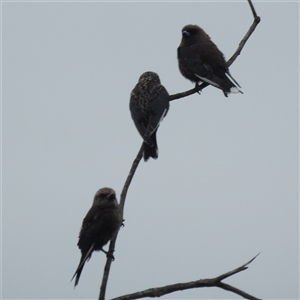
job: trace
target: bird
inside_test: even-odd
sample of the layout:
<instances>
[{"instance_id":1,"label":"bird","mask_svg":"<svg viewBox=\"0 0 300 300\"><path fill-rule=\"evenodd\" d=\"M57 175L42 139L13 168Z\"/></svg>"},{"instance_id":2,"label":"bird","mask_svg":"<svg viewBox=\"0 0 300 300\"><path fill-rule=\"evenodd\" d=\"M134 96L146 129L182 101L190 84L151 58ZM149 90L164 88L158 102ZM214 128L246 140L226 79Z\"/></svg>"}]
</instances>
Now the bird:
<instances>
[{"instance_id":1,"label":"bird","mask_svg":"<svg viewBox=\"0 0 300 300\"><path fill-rule=\"evenodd\" d=\"M161 85L160 79L157 73L149 71L147 71L140 76L138 82L130 94L130 106L129 104L132 119L139 133L143 139L143 157L146 162L151 156L154 160L158 158L158 149L156 135L160 123L166 115L169 109L169 94L163 85Z\"/></svg>"},{"instance_id":2,"label":"bird","mask_svg":"<svg viewBox=\"0 0 300 300\"><path fill-rule=\"evenodd\" d=\"M240 85L237 82L231 75L228 68L223 54L211 40L208 34L201 28L197 25L192 25L190 24L183 27L181 43L177 49L177 55L180 72L183 76L196 84L196 87L201 81L221 89L226 97L231 93L242 93Z\"/></svg>"},{"instance_id":3,"label":"bird","mask_svg":"<svg viewBox=\"0 0 300 300\"><path fill-rule=\"evenodd\" d=\"M105 251L102 247L108 243L116 234L123 222L122 217L121 208L117 201L115 191L111 188L105 187L98 190L94 196L93 203L90 209L83 220L81 229L79 235L79 240L77 245L81 251L81 258L78 266L71 280L76 276L74 287L78 284L85 262L91 258L93 251L103 251L109 257L114 258L112 253Z\"/></svg>"}]
</instances>

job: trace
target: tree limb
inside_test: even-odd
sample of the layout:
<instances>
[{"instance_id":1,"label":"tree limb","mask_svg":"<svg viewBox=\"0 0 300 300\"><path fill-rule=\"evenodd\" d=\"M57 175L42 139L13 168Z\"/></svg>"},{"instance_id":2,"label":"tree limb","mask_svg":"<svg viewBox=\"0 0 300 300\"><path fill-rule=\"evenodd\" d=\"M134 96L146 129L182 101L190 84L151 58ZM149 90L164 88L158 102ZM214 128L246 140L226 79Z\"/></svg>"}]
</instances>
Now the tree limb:
<instances>
[{"instance_id":1,"label":"tree limb","mask_svg":"<svg viewBox=\"0 0 300 300\"><path fill-rule=\"evenodd\" d=\"M239 44L238 48L232 56L227 62L227 66L229 67L236 59L241 52L251 35L255 30L260 21L261 20L259 16L257 16L256 12L251 0L248 0L254 19L253 23L244 37ZM188 91L175 94L169 96L169 101L171 101L186 97L195 93L198 93L208 86L210 84L204 83L202 83L202 84Z\"/></svg>"},{"instance_id":2,"label":"tree limb","mask_svg":"<svg viewBox=\"0 0 300 300\"><path fill-rule=\"evenodd\" d=\"M249 264L260 254L258 254L248 262L237 268L233 270L214 278L208 279L200 279L200 280L183 283L179 283L165 286L161 287L153 288L138 292L126 295L111 299L112 300L126 300L139 299L147 297L158 297L175 292L194 288L211 287L217 287L231 292L239 295L246 299L255 300L261 300L255 297L236 288L230 285L221 282L222 280L231 276L247 269Z\"/></svg>"},{"instance_id":3,"label":"tree limb","mask_svg":"<svg viewBox=\"0 0 300 300\"><path fill-rule=\"evenodd\" d=\"M181 290L198 287L214 286L231 291L248 299L258 299L239 290L227 284L221 282L221 280L247 269L247 265L253 261L256 257L254 258L239 268L213 279L208 279L200 280L188 283L178 284L158 288L150 289L145 291L132 294L113 299L114 300L136 299L146 297L156 297L176 291ZM241 52L247 41L260 21L260 17L257 15L251 0L247 0L254 16L254 21L245 36L239 44L238 48L230 59L228 60L227 65L230 66ZM143 151L143 143L133 163L120 196L120 204L122 208L122 216L124 209L125 201L128 189L137 168L142 157ZM104 300L105 298L106 288L112 260L112 257L107 257L99 295L99 300ZM191 95L200 91L209 85L206 83L202 83L201 85L185 92L172 95L171 94L168 101L171 101ZM116 241L118 234L111 240L109 247L109 252L113 254L115 247ZM137 297L133 295L140 295Z\"/></svg>"},{"instance_id":4,"label":"tree limb","mask_svg":"<svg viewBox=\"0 0 300 300\"><path fill-rule=\"evenodd\" d=\"M123 217L125 202L126 197L128 189L136 170L142 157L143 153L143 142L142 145L133 163L127 178L120 196L120 202L122 213L122 217ZM107 283L111 265L112 259L109 255L107 259L105 266L101 285L100 289L99 300L103 300L105 299L105 295ZM114 252L116 241L118 234L118 232L115 237L111 240L109 247L109 252L112 253Z\"/></svg>"}]
</instances>

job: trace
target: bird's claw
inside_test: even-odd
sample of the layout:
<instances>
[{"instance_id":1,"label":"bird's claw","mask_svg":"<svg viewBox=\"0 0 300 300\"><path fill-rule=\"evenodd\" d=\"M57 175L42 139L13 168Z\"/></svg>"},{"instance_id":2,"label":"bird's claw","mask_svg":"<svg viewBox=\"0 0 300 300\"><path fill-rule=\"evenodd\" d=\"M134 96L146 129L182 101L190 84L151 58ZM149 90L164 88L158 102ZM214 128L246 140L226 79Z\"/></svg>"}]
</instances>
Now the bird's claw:
<instances>
[{"instance_id":1,"label":"bird's claw","mask_svg":"<svg viewBox=\"0 0 300 300\"><path fill-rule=\"evenodd\" d=\"M110 251L106 251L103 249L100 250L105 253L107 258L111 258L113 262L115 259L113 254L114 250Z\"/></svg>"},{"instance_id":2,"label":"bird's claw","mask_svg":"<svg viewBox=\"0 0 300 300\"><path fill-rule=\"evenodd\" d=\"M115 258L112 252L107 252L106 254L107 258L111 258L112 261L116 260L115 259Z\"/></svg>"},{"instance_id":3,"label":"bird's claw","mask_svg":"<svg viewBox=\"0 0 300 300\"><path fill-rule=\"evenodd\" d=\"M197 82L195 85L195 89L196 89L198 94L201 95L201 91L203 90L199 89L200 86Z\"/></svg>"}]
</instances>

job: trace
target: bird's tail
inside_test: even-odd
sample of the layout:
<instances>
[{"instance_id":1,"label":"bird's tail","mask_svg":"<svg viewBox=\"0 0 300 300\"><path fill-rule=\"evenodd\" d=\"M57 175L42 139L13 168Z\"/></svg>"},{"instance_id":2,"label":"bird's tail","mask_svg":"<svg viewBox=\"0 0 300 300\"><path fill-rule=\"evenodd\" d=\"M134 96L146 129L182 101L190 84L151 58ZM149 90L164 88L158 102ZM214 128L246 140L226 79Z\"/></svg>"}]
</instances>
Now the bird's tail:
<instances>
[{"instance_id":1,"label":"bird's tail","mask_svg":"<svg viewBox=\"0 0 300 300\"><path fill-rule=\"evenodd\" d=\"M94 243L90 248L88 252L84 255L82 254L79 264L71 280L72 281L76 275L75 281L74 288L76 287L79 281L81 273L83 269L85 262L90 258L91 254L94 249Z\"/></svg>"},{"instance_id":2,"label":"bird's tail","mask_svg":"<svg viewBox=\"0 0 300 300\"><path fill-rule=\"evenodd\" d=\"M150 147L146 142L143 143L144 147L144 154L143 152L144 161L148 161L148 160L151 156L153 159L157 159L158 157L158 148L156 138L156 130L151 136L151 141L152 141L154 146Z\"/></svg>"},{"instance_id":3,"label":"bird's tail","mask_svg":"<svg viewBox=\"0 0 300 300\"><path fill-rule=\"evenodd\" d=\"M73 276L71 280L71 282L76 275L75 281L74 288L76 287L79 281L81 273L83 269L84 265L84 263L82 264L80 263Z\"/></svg>"},{"instance_id":4,"label":"bird's tail","mask_svg":"<svg viewBox=\"0 0 300 300\"><path fill-rule=\"evenodd\" d=\"M241 92L241 87L238 83L231 75L228 71L227 73L224 74L228 77L225 78L228 79L228 84L231 85L230 89L229 89L231 93L241 93L243 94L242 90Z\"/></svg>"},{"instance_id":5,"label":"bird's tail","mask_svg":"<svg viewBox=\"0 0 300 300\"><path fill-rule=\"evenodd\" d=\"M228 94L233 93L243 93L240 86L234 78L230 75L229 70L225 75L225 76L221 78L217 77L213 74L209 74L210 76L203 77L196 74L195 75L204 82L205 82L214 86L220 89L222 89L225 96L228 97Z\"/></svg>"}]
</instances>

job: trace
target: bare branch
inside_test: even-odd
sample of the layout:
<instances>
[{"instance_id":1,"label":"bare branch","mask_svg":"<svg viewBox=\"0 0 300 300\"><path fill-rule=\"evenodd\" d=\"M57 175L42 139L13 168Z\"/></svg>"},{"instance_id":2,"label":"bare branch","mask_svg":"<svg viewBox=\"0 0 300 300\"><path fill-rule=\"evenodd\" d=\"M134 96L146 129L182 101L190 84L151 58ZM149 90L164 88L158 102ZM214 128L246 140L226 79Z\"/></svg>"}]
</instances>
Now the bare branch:
<instances>
[{"instance_id":1,"label":"bare branch","mask_svg":"<svg viewBox=\"0 0 300 300\"><path fill-rule=\"evenodd\" d=\"M235 269L217 277L209 279L202 279L195 281L183 283L179 283L161 287L148 289L143 291L130 294L115 298L110 300L120 300L139 299L147 297L158 297L175 292L194 288L211 287L217 287L226 290L230 291L243 297L246 299L257 300L261 300L255 297L225 283L221 282L223 279L231 276L244 270L248 268L247 266L259 255L254 256L250 261Z\"/></svg>"},{"instance_id":2,"label":"bare branch","mask_svg":"<svg viewBox=\"0 0 300 300\"><path fill-rule=\"evenodd\" d=\"M120 196L120 203L122 210L122 217L124 214L124 209L127 192L133 177L141 159L143 154L143 143L133 163L127 178ZM112 259L109 255L107 259L105 266L101 285L100 289L99 300L104 300L105 298L106 288L111 265ZM112 253L114 252L116 241L118 234L118 232L115 237L111 240L109 247L109 252Z\"/></svg>"},{"instance_id":3,"label":"bare branch","mask_svg":"<svg viewBox=\"0 0 300 300\"><path fill-rule=\"evenodd\" d=\"M251 0L248 0L248 2L252 11L254 18L254 19L253 23L244 37L239 44L238 48L232 56L227 62L227 66L229 67L236 59L241 52L251 35L255 30L257 26L261 19L257 15ZM204 83L202 83L202 84L188 91L175 94L169 96L169 101L177 100L178 99L189 96L195 93L198 93L210 84Z\"/></svg>"},{"instance_id":4,"label":"bare branch","mask_svg":"<svg viewBox=\"0 0 300 300\"><path fill-rule=\"evenodd\" d=\"M260 18L258 17L252 2L251 0L247 0L249 4L253 14L254 19L255 19L259 18L258 24L260 20Z\"/></svg>"},{"instance_id":5,"label":"bare branch","mask_svg":"<svg viewBox=\"0 0 300 300\"><path fill-rule=\"evenodd\" d=\"M138 153L133 163L127 178L120 196L120 204L122 207L122 213L123 213L125 202L126 197L128 189L133 177L141 159L142 159L143 153L143 142Z\"/></svg>"},{"instance_id":6,"label":"bare branch","mask_svg":"<svg viewBox=\"0 0 300 300\"><path fill-rule=\"evenodd\" d=\"M221 275L218 278L218 280L221 281L228 277L229 277L235 274L245 270L249 267L246 267L260 254L259 252L256 256L249 261L243 265L234 270L231 271Z\"/></svg>"},{"instance_id":7,"label":"bare branch","mask_svg":"<svg viewBox=\"0 0 300 300\"><path fill-rule=\"evenodd\" d=\"M253 300L262 300L259 298L257 298L247 293L232 286L228 284L223 283L221 282L218 287L220 287L220 288L231 292L241 296L246 299Z\"/></svg>"},{"instance_id":8,"label":"bare branch","mask_svg":"<svg viewBox=\"0 0 300 300\"><path fill-rule=\"evenodd\" d=\"M256 255L252 260L238 268L212 279L205 279L187 283L180 283L158 288L154 288L128 295L123 296L113 299L114 300L136 299L146 297L156 297L177 291L193 288L204 287L210 287L215 286L232 292L238 294L247 299L258 299L227 284L220 282L224 279L242 271L248 269L247 265L251 263L256 257ZM129 187L136 170L142 157L143 151L143 145L142 145L133 163L120 196L120 204L122 208L122 215L123 215L126 196ZM254 17L254 21L245 36L240 43L239 46L231 58L228 60L227 65L230 66L241 52L247 41L260 21L260 19L257 15L251 0L248 1ZM112 257L107 257L107 259L100 289L99 300L104 300L105 298L106 288L112 260ZM206 83L202 83L202 84L192 89L185 92L170 95L169 101L171 101L191 95L200 91L209 85ZM109 252L113 254L115 247L116 241L118 234L111 240L109 247Z\"/></svg>"},{"instance_id":9,"label":"bare branch","mask_svg":"<svg viewBox=\"0 0 300 300\"><path fill-rule=\"evenodd\" d=\"M192 89L185 92L183 92L175 94L169 96L169 101L171 101L186 97L196 93L200 93L205 87L209 85L206 83L202 83L202 84L197 86Z\"/></svg>"},{"instance_id":10,"label":"bare branch","mask_svg":"<svg viewBox=\"0 0 300 300\"><path fill-rule=\"evenodd\" d=\"M253 23L244 37L239 44L238 48L237 49L230 59L227 62L227 66L229 67L236 59L238 55L240 55L241 52L247 41L255 30L256 26L260 23L260 19L261 20L259 16L257 16L256 12L252 3L251 0L248 0L248 2L251 8L254 18L254 19Z\"/></svg>"}]
</instances>

